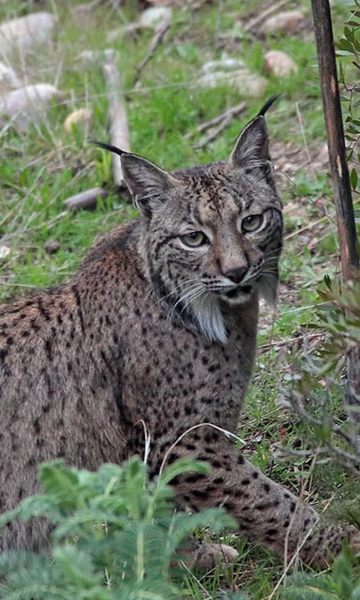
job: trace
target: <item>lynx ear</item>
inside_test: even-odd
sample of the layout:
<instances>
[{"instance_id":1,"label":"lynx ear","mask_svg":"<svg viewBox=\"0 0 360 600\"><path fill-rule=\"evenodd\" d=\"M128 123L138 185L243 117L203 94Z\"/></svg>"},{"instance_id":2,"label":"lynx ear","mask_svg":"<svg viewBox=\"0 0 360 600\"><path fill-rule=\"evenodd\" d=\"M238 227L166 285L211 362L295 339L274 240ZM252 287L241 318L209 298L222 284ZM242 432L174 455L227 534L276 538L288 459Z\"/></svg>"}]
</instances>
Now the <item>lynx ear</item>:
<instances>
[{"instance_id":1,"label":"lynx ear","mask_svg":"<svg viewBox=\"0 0 360 600\"><path fill-rule=\"evenodd\" d=\"M98 146L108 150L117 154L121 157L121 163L123 175L126 183L134 199L134 203L141 213L149 217L156 206L160 206L166 198L166 194L178 184L178 180L168 173L158 167L153 163L138 155L126 152L114 146L100 142L93 142Z\"/></svg>"},{"instance_id":2,"label":"lynx ear","mask_svg":"<svg viewBox=\"0 0 360 600\"><path fill-rule=\"evenodd\" d=\"M270 159L269 152L269 144L267 131L264 116L258 115L246 126L239 136L232 151L229 159L229 163L232 168L242 168L248 170L265 167Z\"/></svg>"},{"instance_id":3,"label":"lynx ear","mask_svg":"<svg viewBox=\"0 0 360 600\"><path fill-rule=\"evenodd\" d=\"M267 177L269 172L270 162L268 135L264 117L266 112L279 97L280 93L271 97L261 109L258 114L244 129L239 136L236 142L229 159L229 165L233 168L243 168L247 170L258 169L263 169Z\"/></svg>"},{"instance_id":4,"label":"lynx ear","mask_svg":"<svg viewBox=\"0 0 360 600\"><path fill-rule=\"evenodd\" d=\"M178 182L172 175L158 167L153 163L137 155L128 153L121 156L121 162L124 178L134 198L134 202L141 212L150 217L153 208L161 205L166 198L166 195L170 190L175 188Z\"/></svg>"}]
</instances>

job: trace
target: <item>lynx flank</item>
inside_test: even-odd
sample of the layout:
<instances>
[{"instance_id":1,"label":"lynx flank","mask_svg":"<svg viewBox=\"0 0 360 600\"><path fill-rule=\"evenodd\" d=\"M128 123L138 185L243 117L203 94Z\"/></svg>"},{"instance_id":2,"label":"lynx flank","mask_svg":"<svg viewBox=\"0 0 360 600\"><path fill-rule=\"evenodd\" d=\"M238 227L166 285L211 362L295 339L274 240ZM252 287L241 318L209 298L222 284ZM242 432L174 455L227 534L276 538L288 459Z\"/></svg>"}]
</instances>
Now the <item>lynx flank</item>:
<instances>
[{"instance_id":1,"label":"lynx flank","mask_svg":"<svg viewBox=\"0 0 360 600\"><path fill-rule=\"evenodd\" d=\"M329 550L336 554L347 534L334 527L315 526L317 512L253 467L223 433L206 425L193 429L180 438L192 426L205 422L236 432L255 357L259 296L275 302L282 237L281 203L272 176L264 114L270 103L242 131L227 161L169 173L137 155L120 152L124 176L140 214L139 220L116 229L92 248L71 282L0 308L0 513L13 508L21 499L37 492L37 464L60 457L68 464L94 470L105 462L119 463L134 454L144 454L144 422L151 437L150 469L156 475L167 450L178 440L168 456L168 463L182 456L193 456L211 464L212 475L189 474L175 482L178 502L195 510L222 504L237 519L240 533L269 546L289 558L308 534L299 554L307 562L323 563ZM19 548L39 550L45 547L48 534L46 522L33 521L27 524L14 522L0 533L0 549Z\"/></svg>"}]
</instances>

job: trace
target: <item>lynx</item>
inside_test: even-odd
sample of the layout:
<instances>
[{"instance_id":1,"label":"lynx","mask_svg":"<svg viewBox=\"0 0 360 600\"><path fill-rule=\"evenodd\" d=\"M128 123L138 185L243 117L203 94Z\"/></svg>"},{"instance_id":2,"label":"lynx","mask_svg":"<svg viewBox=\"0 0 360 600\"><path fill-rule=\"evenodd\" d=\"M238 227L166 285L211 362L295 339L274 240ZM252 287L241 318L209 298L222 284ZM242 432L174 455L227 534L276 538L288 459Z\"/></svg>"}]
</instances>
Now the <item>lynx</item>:
<instances>
[{"instance_id":1,"label":"lynx","mask_svg":"<svg viewBox=\"0 0 360 600\"><path fill-rule=\"evenodd\" d=\"M20 500L38 491L37 466L44 461L61 458L67 464L95 471L104 462L120 463L132 455L144 453L144 423L151 440L148 462L152 474L156 475L166 454L168 463L188 455L211 464L211 475L186 474L175 481L177 503L192 510L221 505L235 517L240 532L290 558L297 551L305 562L322 564L330 553L338 552L349 531L319 524L316 510L298 500L291 492L270 480L248 462L220 428L235 433L254 362L260 296L273 303L276 298L279 256L282 248L282 206L274 182L269 153L269 144L264 115L271 101L243 130L227 160L169 173L144 158L104 145L121 155L122 172L141 216L135 222L119 227L95 244L70 282L0 307L0 513L13 508ZM27 524L12 522L0 534L0 549L45 549L49 531L46 523L33 520Z\"/></svg>"}]
</instances>

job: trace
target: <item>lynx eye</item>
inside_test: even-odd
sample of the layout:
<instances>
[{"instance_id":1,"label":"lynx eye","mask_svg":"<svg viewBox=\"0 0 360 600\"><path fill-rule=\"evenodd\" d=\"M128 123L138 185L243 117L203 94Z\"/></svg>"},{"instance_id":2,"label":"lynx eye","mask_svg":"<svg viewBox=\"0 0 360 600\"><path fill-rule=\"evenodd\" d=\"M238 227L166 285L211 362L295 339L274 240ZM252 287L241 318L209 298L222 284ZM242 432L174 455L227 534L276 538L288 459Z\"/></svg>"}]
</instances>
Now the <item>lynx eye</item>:
<instances>
[{"instance_id":1,"label":"lynx eye","mask_svg":"<svg viewBox=\"0 0 360 600\"><path fill-rule=\"evenodd\" d=\"M193 248L202 246L208 242L208 238L206 236L203 232L197 231L199 232L193 232L180 236L180 240L186 245Z\"/></svg>"},{"instance_id":2,"label":"lynx eye","mask_svg":"<svg viewBox=\"0 0 360 600\"><path fill-rule=\"evenodd\" d=\"M261 226L263 222L263 215L261 214L255 214L247 217L243 219L242 224L242 230L244 233L253 232L259 229Z\"/></svg>"}]
</instances>

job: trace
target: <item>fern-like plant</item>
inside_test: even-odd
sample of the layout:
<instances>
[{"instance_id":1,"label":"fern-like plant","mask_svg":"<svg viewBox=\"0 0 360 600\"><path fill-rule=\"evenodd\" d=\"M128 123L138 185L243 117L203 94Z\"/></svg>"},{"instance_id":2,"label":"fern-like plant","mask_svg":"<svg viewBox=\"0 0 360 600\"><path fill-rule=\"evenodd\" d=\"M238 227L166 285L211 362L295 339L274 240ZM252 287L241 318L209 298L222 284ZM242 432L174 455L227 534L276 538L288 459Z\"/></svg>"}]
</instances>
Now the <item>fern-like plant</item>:
<instances>
[{"instance_id":1,"label":"fern-like plant","mask_svg":"<svg viewBox=\"0 0 360 600\"><path fill-rule=\"evenodd\" d=\"M49 554L37 554L22 552L6 552L0 555L0 599L5 600L110 600L178 600L182 595L180 582L173 577L173 564L178 562L182 543L196 528L210 525L213 531L233 526L235 522L221 509L211 509L192 515L174 511L173 492L169 484L174 477L187 471L208 472L208 466L193 460L182 460L173 464L156 480L149 482L146 465L136 457L121 466L105 464L96 472L68 468L60 461L44 464L40 467L39 476L44 493L24 500L18 507L0 518L0 528L15 518L26 520L33 517L46 517L54 526Z\"/></svg>"},{"instance_id":2,"label":"fern-like plant","mask_svg":"<svg viewBox=\"0 0 360 600\"><path fill-rule=\"evenodd\" d=\"M307 574L298 574L288 579L289 586L284 589L281 594L281 598L285 600L360 600L360 579L356 576L349 558L343 554L335 559L334 565L331 573L323 574L318 576Z\"/></svg>"}]
</instances>

